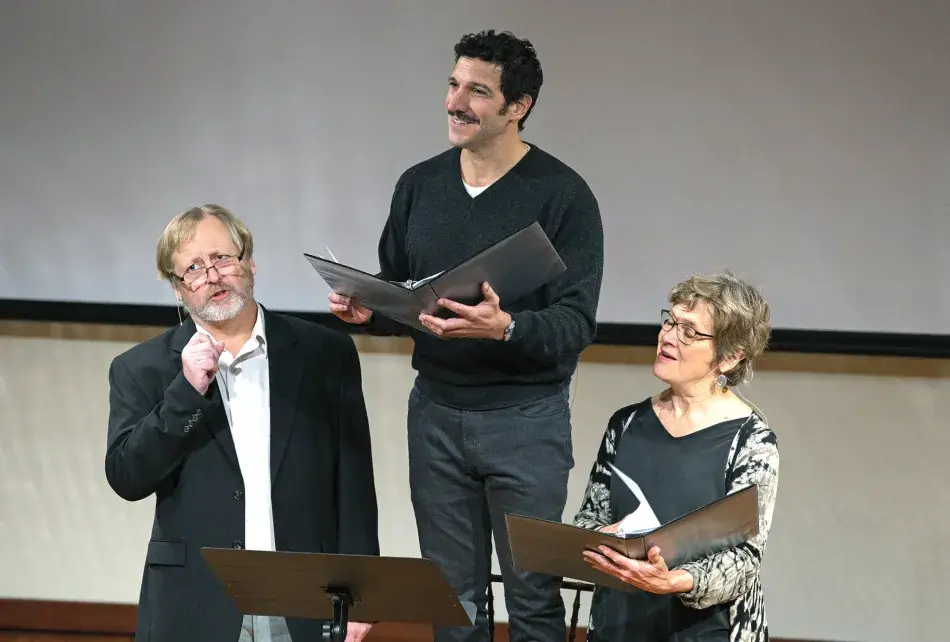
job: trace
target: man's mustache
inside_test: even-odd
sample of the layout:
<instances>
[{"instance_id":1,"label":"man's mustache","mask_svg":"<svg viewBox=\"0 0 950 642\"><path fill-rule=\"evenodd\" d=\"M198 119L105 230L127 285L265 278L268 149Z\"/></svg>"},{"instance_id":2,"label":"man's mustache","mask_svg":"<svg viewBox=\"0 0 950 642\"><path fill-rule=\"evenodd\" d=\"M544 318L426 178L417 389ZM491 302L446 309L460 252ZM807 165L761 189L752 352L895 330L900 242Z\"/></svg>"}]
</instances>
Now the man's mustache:
<instances>
[{"instance_id":1,"label":"man's mustache","mask_svg":"<svg viewBox=\"0 0 950 642\"><path fill-rule=\"evenodd\" d=\"M460 120L460 121L473 124L479 122L478 119L468 115L463 112L457 111L448 111L449 115Z\"/></svg>"}]
</instances>

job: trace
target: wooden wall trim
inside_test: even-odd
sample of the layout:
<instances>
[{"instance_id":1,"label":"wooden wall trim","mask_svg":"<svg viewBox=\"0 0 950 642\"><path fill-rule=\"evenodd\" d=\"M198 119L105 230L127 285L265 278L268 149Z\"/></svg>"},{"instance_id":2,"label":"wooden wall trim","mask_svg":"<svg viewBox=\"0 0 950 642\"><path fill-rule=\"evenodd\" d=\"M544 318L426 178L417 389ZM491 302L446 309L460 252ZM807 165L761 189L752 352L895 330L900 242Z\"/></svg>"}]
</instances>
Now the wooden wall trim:
<instances>
[{"instance_id":1,"label":"wooden wall trim","mask_svg":"<svg viewBox=\"0 0 950 642\"><path fill-rule=\"evenodd\" d=\"M755 366L757 372L773 371L807 373L932 378L950 378L950 359L910 357L831 354L767 352ZM149 339L165 331L165 327L103 324L0 320L0 336L9 336L27 339L51 339L135 343ZM656 354L653 347L592 345L581 356L582 363L645 366L651 365ZM412 339L397 337L378 337L356 334L353 339L362 354L410 355L412 351Z\"/></svg>"},{"instance_id":2,"label":"wooden wall trim","mask_svg":"<svg viewBox=\"0 0 950 642\"><path fill-rule=\"evenodd\" d=\"M119 636L123 639L131 639L135 634L137 605L131 604L38 600L28 599L0 599L0 634L11 632L21 633L64 634L56 639L66 639L66 634L77 635L108 635ZM369 638L375 642L418 642L432 639L431 627L423 624L381 623L374 628ZM495 623L495 642L508 642L507 623ZM576 640L583 640L586 629L578 626Z\"/></svg>"},{"instance_id":3,"label":"wooden wall trim","mask_svg":"<svg viewBox=\"0 0 950 642\"><path fill-rule=\"evenodd\" d=\"M37 600L30 599L0 599L0 631L39 632L133 635L135 631L137 606L126 604Z\"/></svg>"},{"instance_id":4,"label":"wooden wall trim","mask_svg":"<svg viewBox=\"0 0 950 642\"><path fill-rule=\"evenodd\" d=\"M107 639L132 640L134 635L137 606L133 604L102 603L21 599L0 599L0 640L10 639L5 633L35 633L40 634L57 633L56 640L90 640L91 635L114 636ZM415 624L382 623L374 627L368 639L372 642L423 642L432 640L431 628L427 625ZM497 622L494 636L495 642L509 642L508 627L506 622ZM817 640L803 640L773 637L771 642L826 642ZM586 637L586 627L577 626L575 641L582 642ZM43 637L19 636L14 639L48 639Z\"/></svg>"},{"instance_id":5,"label":"wooden wall trim","mask_svg":"<svg viewBox=\"0 0 950 642\"><path fill-rule=\"evenodd\" d=\"M53 633L83 635L113 635L131 638L135 634L137 608L135 604L104 603L18 599L0 599L0 632L35 633ZM432 639L431 628L423 624L382 623L375 627L369 639L379 642L416 642ZM507 623L497 623L495 629L495 642L508 642ZM578 627L576 640L583 640L586 629Z\"/></svg>"}]
</instances>

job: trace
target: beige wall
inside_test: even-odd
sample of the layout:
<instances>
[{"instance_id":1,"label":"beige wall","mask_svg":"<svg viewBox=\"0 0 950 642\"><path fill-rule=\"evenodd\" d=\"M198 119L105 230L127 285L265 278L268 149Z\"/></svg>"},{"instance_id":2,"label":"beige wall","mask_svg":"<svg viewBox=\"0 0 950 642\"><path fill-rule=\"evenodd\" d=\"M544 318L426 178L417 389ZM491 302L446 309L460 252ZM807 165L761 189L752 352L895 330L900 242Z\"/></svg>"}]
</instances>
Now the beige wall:
<instances>
[{"instance_id":1,"label":"beige wall","mask_svg":"<svg viewBox=\"0 0 950 642\"><path fill-rule=\"evenodd\" d=\"M782 460L778 506L763 573L771 626L778 636L850 640L941 639L938 594L950 571L950 518L943 507L950 493L948 411L950 368L949 361L775 354L762 363L747 394L765 413L779 436ZM112 357L157 329L0 322L0 596L134 603L154 502L126 503L110 492L103 473L107 412L107 367ZM383 554L418 556L408 488L404 409L413 376L405 340L367 339L359 342L375 450ZM575 382L574 411L575 467L565 520L576 510L607 418L617 407L641 399L659 388L648 367L650 349L594 347L586 353ZM506 616L500 595L496 602L501 620Z\"/></svg>"}]
</instances>

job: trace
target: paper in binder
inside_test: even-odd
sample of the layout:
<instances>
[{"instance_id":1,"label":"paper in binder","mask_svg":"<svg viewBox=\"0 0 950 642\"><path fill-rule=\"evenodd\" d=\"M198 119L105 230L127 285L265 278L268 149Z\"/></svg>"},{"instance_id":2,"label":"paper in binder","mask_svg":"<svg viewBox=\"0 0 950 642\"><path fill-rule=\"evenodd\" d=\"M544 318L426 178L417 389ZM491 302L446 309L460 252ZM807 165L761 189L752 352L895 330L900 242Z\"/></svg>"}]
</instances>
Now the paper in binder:
<instances>
[{"instance_id":1,"label":"paper in binder","mask_svg":"<svg viewBox=\"0 0 950 642\"><path fill-rule=\"evenodd\" d=\"M622 480L627 487L631 490L640 503L636 510L623 518L618 526L618 536L625 537L645 534L657 528L661 525L647 499L638 485L628 476L611 462L607 462L616 476Z\"/></svg>"}]
</instances>

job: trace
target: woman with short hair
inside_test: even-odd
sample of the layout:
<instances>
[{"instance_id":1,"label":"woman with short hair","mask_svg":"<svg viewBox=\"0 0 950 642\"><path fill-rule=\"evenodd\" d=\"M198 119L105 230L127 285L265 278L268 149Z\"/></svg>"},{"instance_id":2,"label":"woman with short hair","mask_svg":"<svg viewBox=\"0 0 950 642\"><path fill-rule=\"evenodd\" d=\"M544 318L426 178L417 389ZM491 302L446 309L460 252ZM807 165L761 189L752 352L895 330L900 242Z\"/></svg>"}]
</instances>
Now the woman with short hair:
<instances>
[{"instance_id":1,"label":"woman with short hair","mask_svg":"<svg viewBox=\"0 0 950 642\"><path fill-rule=\"evenodd\" d=\"M668 309L663 309L653 373L668 386L661 393L615 411L608 423L574 525L615 533L621 520L640 505L634 494L612 472L614 467L635 481L662 524L753 484L758 485L759 535L725 551L669 569L657 547L649 551L647 560L632 560L606 547L584 553L588 564L640 590L626 591L599 586L594 590L588 634L588 641L696 642L769 640L759 571L771 524L777 489L779 461L776 436L762 415L732 389L751 378L753 362L764 352L771 331L769 306L757 290L728 271L690 277L670 290Z\"/></svg>"}]
</instances>

